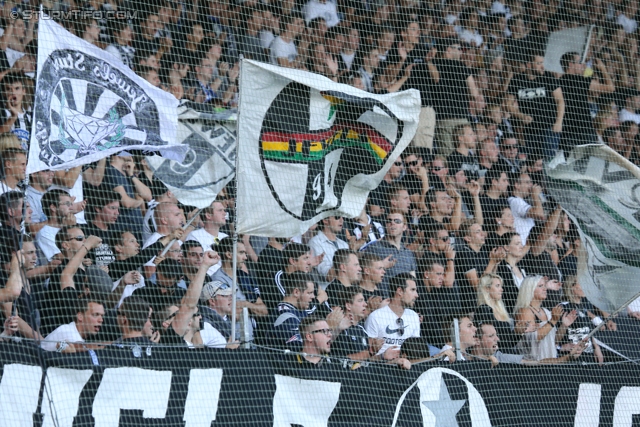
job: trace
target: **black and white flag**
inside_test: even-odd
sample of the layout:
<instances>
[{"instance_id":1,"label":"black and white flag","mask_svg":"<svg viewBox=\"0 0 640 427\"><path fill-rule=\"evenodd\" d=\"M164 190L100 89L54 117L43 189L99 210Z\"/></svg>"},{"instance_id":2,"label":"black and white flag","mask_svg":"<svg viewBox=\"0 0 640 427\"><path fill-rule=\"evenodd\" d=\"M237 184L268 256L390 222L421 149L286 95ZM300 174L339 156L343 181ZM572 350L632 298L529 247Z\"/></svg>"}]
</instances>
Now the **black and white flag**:
<instances>
[{"instance_id":1,"label":"black and white flag","mask_svg":"<svg viewBox=\"0 0 640 427\"><path fill-rule=\"evenodd\" d=\"M577 251L579 279L588 301L605 311L612 312L640 292L638 281L640 274L640 169L606 145L583 145L575 148L566 163L548 168L548 193L555 197L571 218L579 231L582 243Z\"/></svg>"},{"instance_id":2,"label":"black and white flag","mask_svg":"<svg viewBox=\"0 0 640 427\"><path fill-rule=\"evenodd\" d=\"M237 229L239 233L266 236L290 237L303 233L312 225L329 215L338 215L352 218L360 214L366 202L369 192L377 187L395 160L411 141L417 129L420 110L420 93L413 89L402 92L383 95L372 94L306 71L288 69L247 60L242 63L238 133L237 209Z\"/></svg>"},{"instance_id":3,"label":"black and white flag","mask_svg":"<svg viewBox=\"0 0 640 427\"><path fill-rule=\"evenodd\" d=\"M39 48L34 113L27 172L31 173L46 169L61 170L93 162L123 150L161 151L163 156L182 161L187 147L176 143L178 101L174 96L150 85L127 67L119 63L107 52L71 34L51 19L40 19L38 34Z\"/></svg>"},{"instance_id":4,"label":"black and white flag","mask_svg":"<svg viewBox=\"0 0 640 427\"><path fill-rule=\"evenodd\" d=\"M188 146L187 154L182 162L163 158L156 155L147 157L147 163L154 172L154 176L162 181L181 203L199 208L206 208L214 201L217 195L222 189L235 175L236 137L236 113L230 110L223 112L207 111L207 105L185 102L178 109L179 125L178 123L177 141Z\"/></svg>"}]
</instances>

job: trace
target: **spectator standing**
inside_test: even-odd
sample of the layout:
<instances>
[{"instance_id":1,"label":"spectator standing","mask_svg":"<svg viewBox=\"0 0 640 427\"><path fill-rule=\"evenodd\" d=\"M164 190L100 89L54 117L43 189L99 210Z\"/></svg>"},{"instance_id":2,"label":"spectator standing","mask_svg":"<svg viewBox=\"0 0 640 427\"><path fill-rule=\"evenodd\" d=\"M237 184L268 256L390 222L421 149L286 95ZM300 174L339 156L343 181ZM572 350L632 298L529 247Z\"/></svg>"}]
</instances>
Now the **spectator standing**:
<instances>
[{"instance_id":1,"label":"spectator standing","mask_svg":"<svg viewBox=\"0 0 640 427\"><path fill-rule=\"evenodd\" d=\"M529 57L526 72L517 74L512 78L509 84L506 103L509 113L523 124L527 153L539 153L550 159L554 156L559 144L565 109L565 103L559 81L552 75L545 73L544 66L544 55L540 53L534 53Z\"/></svg>"},{"instance_id":2,"label":"spectator standing","mask_svg":"<svg viewBox=\"0 0 640 427\"><path fill-rule=\"evenodd\" d=\"M441 54L440 58L433 61L438 71L440 80L433 93L433 103L436 113L436 138L438 154L447 156L455 150L455 146L453 138L453 130L456 126L468 123L469 109L469 97L477 99L480 94L475 82L472 71L461 61L462 51L461 43L454 38L443 38L438 43L438 49Z\"/></svg>"},{"instance_id":3,"label":"spectator standing","mask_svg":"<svg viewBox=\"0 0 640 427\"><path fill-rule=\"evenodd\" d=\"M298 57L298 53L295 41L298 36L302 33L304 22L301 16L295 13L293 13L284 17L281 22L281 32L279 36L275 38L270 47L270 59L272 64L290 68L302 68Z\"/></svg>"},{"instance_id":4,"label":"spectator standing","mask_svg":"<svg viewBox=\"0 0 640 427\"><path fill-rule=\"evenodd\" d=\"M328 303L330 307L341 306L340 297L348 288L357 287L357 283L362 279L362 271L356 253L348 249L340 249L334 254L333 261L333 269L337 277L329 284L325 290L328 296Z\"/></svg>"},{"instance_id":5,"label":"spectator standing","mask_svg":"<svg viewBox=\"0 0 640 427\"><path fill-rule=\"evenodd\" d=\"M32 222L29 227L29 231L33 234L38 232L46 224L47 218L42 207L42 199L45 192L52 186L53 182L54 172L50 170L44 170L29 175L29 185L26 190L26 199L29 203L33 211L32 218Z\"/></svg>"},{"instance_id":6,"label":"spectator standing","mask_svg":"<svg viewBox=\"0 0 640 427\"><path fill-rule=\"evenodd\" d=\"M322 228L309 242L309 247L313 250L313 254L317 257L322 255L323 257L317 268L318 273L324 278L328 278L333 262L333 257L336 251L340 249L349 249L349 244L337 236L342 232L344 221L342 217L330 216L321 221Z\"/></svg>"},{"instance_id":7,"label":"spectator standing","mask_svg":"<svg viewBox=\"0 0 640 427\"><path fill-rule=\"evenodd\" d=\"M104 184L105 188L119 193L121 196L119 215L116 225L119 228L127 229L136 235L137 240L142 240L142 231L143 227L141 206L147 201L151 201L151 193L148 187L141 182L135 173L133 159L130 153L122 151L115 155L111 156L109 166L105 169Z\"/></svg>"},{"instance_id":8,"label":"spectator standing","mask_svg":"<svg viewBox=\"0 0 640 427\"><path fill-rule=\"evenodd\" d=\"M114 238L114 226L118 220L121 195L114 191L100 191L96 189L89 200L90 206L93 211L88 224L82 227L86 235L93 235L99 237L102 241L101 245L94 250L93 255L94 264L99 267L106 266L115 261L115 255L111 245Z\"/></svg>"},{"instance_id":9,"label":"spectator standing","mask_svg":"<svg viewBox=\"0 0 640 427\"><path fill-rule=\"evenodd\" d=\"M41 348L47 351L63 353L74 353L80 351L84 351L88 348L84 343L88 339L98 334L102 325L105 313L103 305L101 302L86 298L76 300L77 308L75 320L68 324L61 325L50 333L41 343Z\"/></svg>"},{"instance_id":10,"label":"spectator standing","mask_svg":"<svg viewBox=\"0 0 640 427\"><path fill-rule=\"evenodd\" d=\"M77 219L73 211L73 204L72 199L66 191L59 189L48 190L43 196L42 201L43 211L47 218L45 224L36 235L37 245L49 262L57 254L61 252L56 243L56 235L63 226L71 226L76 224Z\"/></svg>"},{"instance_id":11,"label":"spectator standing","mask_svg":"<svg viewBox=\"0 0 640 427\"><path fill-rule=\"evenodd\" d=\"M544 221L546 217L542 204L541 196L542 188L538 185L533 184L529 173L520 173L512 178L512 189L511 196L508 200L514 219L514 223L515 231L521 236L523 245L526 244L530 231L535 225L535 220ZM532 205L526 201L530 198Z\"/></svg>"},{"instance_id":12,"label":"spectator standing","mask_svg":"<svg viewBox=\"0 0 640 427\"><path fill-rule=\"evenodd\" d=\"M477 294L477 307L475 310L475 318L478 323L488 322L494 326L497 332L499 338L503 343L504 348L511 349L516 345L520 337L514 333L514 319L509 315L502 299L503 293L503 281L501 277L495 274L490 273L483 276L479 282Z\"/></svg>"}]
</instances>

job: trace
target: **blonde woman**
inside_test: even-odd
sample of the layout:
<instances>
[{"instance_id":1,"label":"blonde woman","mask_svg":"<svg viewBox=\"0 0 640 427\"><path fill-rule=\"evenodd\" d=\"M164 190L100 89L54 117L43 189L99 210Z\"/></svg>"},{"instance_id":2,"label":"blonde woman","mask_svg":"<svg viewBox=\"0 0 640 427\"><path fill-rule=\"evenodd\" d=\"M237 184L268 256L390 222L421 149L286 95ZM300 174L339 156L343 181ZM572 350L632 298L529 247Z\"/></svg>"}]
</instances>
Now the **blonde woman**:
<instances>
[{"instance_id":1,"label":"blonde woman","mask_svg":"<svg viewBox=\"0 0 640 427\"><path fill-rule=\"evenodd\" d=\"M556 342L562 341L568 328L577 319L577 312L574 310L565 314L563 306L559 304L551 311L541 306L547 295L547 279L541 276L530 276L525 278L520 288L514 311L516 324L515 332L522 336L518 346L525 359L539 361L544 359L557 357Z\"/></svg>"},{"instance_id":2,"label":"blonde woman","mask_svg":"<svg viewBox=\"0 0 640 427\"><path fill-rule=\"evenodd\" d=\"M503 288L503 282L501 277L496 274L484 274L479 282L477 297L478 306L475 312L475 317L478 322L487 322L493 324L501 343L501 348L506 349L512 349L517 343L519 338L514 332L514 321L509 315L502 300Z\"/></svg>"}]
</instances>

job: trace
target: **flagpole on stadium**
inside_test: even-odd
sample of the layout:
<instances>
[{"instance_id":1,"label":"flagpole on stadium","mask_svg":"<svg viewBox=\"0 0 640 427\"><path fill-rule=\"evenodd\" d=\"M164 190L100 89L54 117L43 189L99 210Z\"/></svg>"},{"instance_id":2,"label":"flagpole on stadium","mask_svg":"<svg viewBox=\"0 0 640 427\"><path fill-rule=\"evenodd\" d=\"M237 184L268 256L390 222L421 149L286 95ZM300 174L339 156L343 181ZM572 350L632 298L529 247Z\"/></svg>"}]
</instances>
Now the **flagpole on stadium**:
<instances>
[{"instance_id":1,"label":"flagpole on stadium","mask_svg":"<svg viewBox=\"0 0 640 427\"><path fill-rule=\"evenodd\" d=\"M231 326L231 342L235 342L237 316L236 312L237 304L237 248L238 238L237 227L238 223L237 196L237 175L239 160L238 151L238 146L241 140L237 139L236 144L235 174L236 188L236 194L234 198L234 209L235 213L233 221L233 252L232 267L233 271L232 280L232 303ZM242 66L244 58L242 54L239 55L240 69L238 80L238 103L237 124L237 128L240 129L241 113L241 103L240 90L242 78Z\"/></svg>"}]
</instances>

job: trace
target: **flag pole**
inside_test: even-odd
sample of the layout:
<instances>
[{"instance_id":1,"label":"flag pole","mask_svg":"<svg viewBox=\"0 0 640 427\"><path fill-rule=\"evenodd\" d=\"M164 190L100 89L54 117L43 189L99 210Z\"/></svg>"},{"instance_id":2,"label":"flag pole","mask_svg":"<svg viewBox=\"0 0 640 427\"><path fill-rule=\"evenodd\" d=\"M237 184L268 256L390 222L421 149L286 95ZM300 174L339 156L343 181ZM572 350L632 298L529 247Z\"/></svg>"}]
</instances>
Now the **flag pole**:
<instances>
[{"instance_id":1,"label":"flag pole","mask_svg":"<svg viewBox=\"0 0 640 427\"><path fill-rule=\"evenodd\" d=\"M636 293L636 294L626 301L617 309L613 312L589 333L582 341L586 341L593 337L598 331L604 327L609 320L611 320L618 314L630 305L635 300L640 297L640 292Z\"/></svg>"},{"instance_id":2,"label":"flag pole","mask_svg":"<svg viewBox=\"0 0 640 427\"><path fill-rule=\"evenodd\" d=\"M231 326L231 342L235 342L237 317L236 311L237 303L237 245L238 241L237 226L238 222L237 197L237 188L238 166L239 162L238 155L238 146L241 140L237 139L236 141L235 172L234 177L236 184L236 194L234 198L234 210L235 214L233 220L233 255L232 266L233 270L232 281L232 303ZM244 58L241 53L239 56L240 69L237 88L238 94L238 103L237 124L238 130L240 126L241 114L241 101L240 92L242 77L242 66Z\"/></svg>"}]
</instances>

